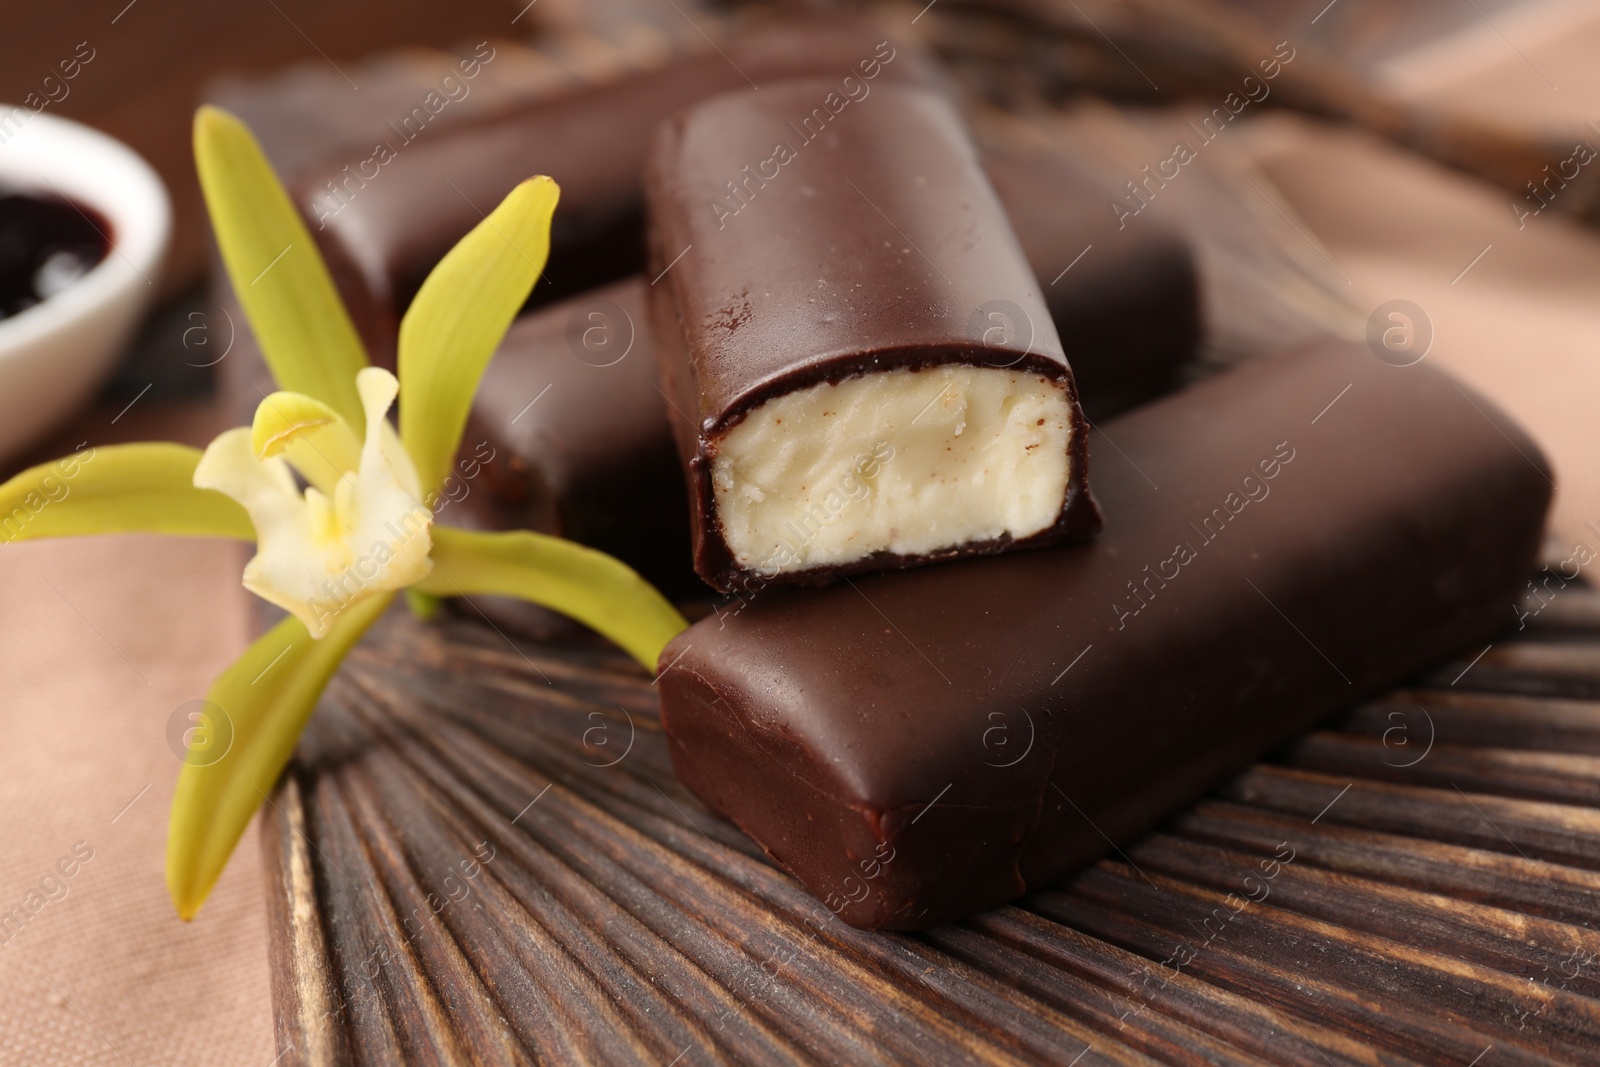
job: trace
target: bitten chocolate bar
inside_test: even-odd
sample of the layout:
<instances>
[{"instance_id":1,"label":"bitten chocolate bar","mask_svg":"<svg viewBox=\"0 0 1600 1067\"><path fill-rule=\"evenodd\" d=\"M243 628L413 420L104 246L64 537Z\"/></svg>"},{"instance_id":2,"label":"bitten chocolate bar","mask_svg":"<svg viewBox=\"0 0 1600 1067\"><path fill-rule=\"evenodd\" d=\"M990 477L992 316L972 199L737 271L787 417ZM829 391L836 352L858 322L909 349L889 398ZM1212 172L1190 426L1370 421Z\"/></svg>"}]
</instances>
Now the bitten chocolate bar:
<instances>
[{"instance_id":1,"label":"bitten chocolate bar","mask_svg":"<svg viewBox=\"0 0 1600 1067\"><path fill-rule=\"evenodd\" d=\"M1258 362L1138 410L1108 425L1095 480L1109 523L1094 543L883 575L823 590L770 589L690 627L663 650L659 683L674 768L696 795L737 823L851 925L921 929L1042 887L1137 833L1339 707L1371 697L1445 657L1480 647L1510 622L1509 608L1533 564L1552 487L1536 446L1491 404L1425 364L1396 369L1362 349L1333 346Z\"/></svg>"},{"instance_id":2,"label":"bitten chocolate bar","mask_svg":"<svg viewBox=\"0 0 1600 1067\"><path fill-rule=\"evenodd\" d=\"M1087 487L1085 437L1073 378L1039 288L953 110L927 90L885 84L853 105L822 80L807 80L716 98L661 125L646 174L652 330L689 490L695 570L711 586L727 592L756 582L817 581L869 570L1054 543L1093 535L1100 519Z\"/></svg>"}]
</instances>

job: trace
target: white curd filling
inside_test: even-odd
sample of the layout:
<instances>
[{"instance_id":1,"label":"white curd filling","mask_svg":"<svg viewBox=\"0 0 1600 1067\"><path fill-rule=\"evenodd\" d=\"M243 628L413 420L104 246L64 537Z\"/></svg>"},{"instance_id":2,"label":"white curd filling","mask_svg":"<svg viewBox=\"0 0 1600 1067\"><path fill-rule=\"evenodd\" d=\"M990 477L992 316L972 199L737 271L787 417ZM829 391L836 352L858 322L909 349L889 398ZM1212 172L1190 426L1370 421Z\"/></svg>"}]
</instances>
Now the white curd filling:
<instances>
[{"instance_id":1,"label":"white curd filling","mask_svg":"<svg viewBox=\"0 0 1600 1067\"><path fill-rule=\"evenodd\" d=\"M739 566L768 575L853 562L878 552L917 555L1004 536L1023 539L1050 527L1060 515L1069 481L1070 405L1063 386L1032 372L952 365L878 372L809 387L763 402L719 439L711 472L722 533Z\"/></svg>"}]
</instances>

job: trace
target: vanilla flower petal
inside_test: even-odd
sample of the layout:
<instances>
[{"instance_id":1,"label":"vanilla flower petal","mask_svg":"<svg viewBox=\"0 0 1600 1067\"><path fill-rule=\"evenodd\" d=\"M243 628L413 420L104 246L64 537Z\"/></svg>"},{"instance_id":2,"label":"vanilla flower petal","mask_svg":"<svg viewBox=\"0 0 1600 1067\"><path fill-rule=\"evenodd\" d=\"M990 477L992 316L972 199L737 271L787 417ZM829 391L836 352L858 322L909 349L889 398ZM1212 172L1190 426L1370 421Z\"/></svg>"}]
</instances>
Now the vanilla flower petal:
<instances>
[{"instance_id":1,"label":"vanilla flower petal","mask_svg":"<svg viewBox=\"0 0 1600 1067\"><path fill-rule=\"evenodd\" d=\"M0 544L21 540L126 532L143 532L253 540L255 534L247 514L230 498L195 487L192 477L202 453L196 449L172 443L136 443L82 448L69 456L24 470L0 485Z\"/></svg>"},{"instance_id":2,"label":"vanilla flower petal","mask_svg":"<svg viewBox=\"0 0 1600 1067\"><path fill-rule=\"evenodd\" d=\"M303 394L280 390L267 396L258 406L252 426L252 448L258 460L281 454L302 478L325 493L331 494L343 475L358 469L362 441L343 418L329 406Z\"/></svg>"},{"instance_id":3,"label":"vanilla flower petal","mask_svg":"<svg viewBox=\"0 0 1600 1067\"><path fill-rule=\"evenodd\" d=\"M257 532L258 551L244 569L244 587L298 617L313 637L322 638L341 610L379 593L401 589L425 577L431 571L431 511L419 501L415 468L385 418L399 388L394 377L383 369L365 368L356 377L365 417L365 433L356 470L345 472L328 492L314 486L300 492L289 463L279 454L259 458L250 428L226 431L210 445L195 471L195 486L223 491L246 509Z\"/></svg>"},{"instance_id":4,"label":"vanilla flower petal","mask_svg":"<svg viewBox=\"0 0 1600 1067\"><path fill-rule=\"evenodd\" d=\"M369 363L365 350L306 224L250 131L237 117L208 105L197 112L194 125L194 151L199 180L222 259L235 293L278 387L312 396L339 412L358 433L362 432L360 403L354 385L355 374Z\"/></svg>"}]
</instances>

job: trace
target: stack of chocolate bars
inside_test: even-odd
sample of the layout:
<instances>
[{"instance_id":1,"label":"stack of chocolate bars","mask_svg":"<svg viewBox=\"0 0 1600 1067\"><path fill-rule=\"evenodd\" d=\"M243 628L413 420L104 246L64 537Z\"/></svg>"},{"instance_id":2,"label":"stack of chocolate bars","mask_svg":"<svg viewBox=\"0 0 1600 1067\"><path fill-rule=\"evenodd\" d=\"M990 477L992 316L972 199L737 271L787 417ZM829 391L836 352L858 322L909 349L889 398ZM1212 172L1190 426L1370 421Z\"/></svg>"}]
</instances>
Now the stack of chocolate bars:
<instances>
[{"instance_id":1,"label":"stack of chocolate bars","mask_svg":"<svg viewBox=\"0 0 1600 1067\"><path fill-rule=\"evenodd\" d=\"M978 152L929 57L867 24L835 16L750 29L709 52L417 141L330 210L336 170L303 178L300 198L376 358L390 360L399 317L427 270L519 179L548 172L564 187L547 276L486 375L473 418L496 514L609 550L675 594L722 598L663 652L658 682L675 769L696 795L742 827L845 922L868 927L922 929L1043 886L1152 825L1223 778L1342 706L1376 694L1506 626L1540 539L1551 482L1534 444L1489 402L1424 362L1401 367L1339 342L1278 354L1172 394L1199 334L1195 272L1183 240L1154 224L1116 219L1109 194L1062 152L1024 157Z\"/></svg>"}]
</instances>

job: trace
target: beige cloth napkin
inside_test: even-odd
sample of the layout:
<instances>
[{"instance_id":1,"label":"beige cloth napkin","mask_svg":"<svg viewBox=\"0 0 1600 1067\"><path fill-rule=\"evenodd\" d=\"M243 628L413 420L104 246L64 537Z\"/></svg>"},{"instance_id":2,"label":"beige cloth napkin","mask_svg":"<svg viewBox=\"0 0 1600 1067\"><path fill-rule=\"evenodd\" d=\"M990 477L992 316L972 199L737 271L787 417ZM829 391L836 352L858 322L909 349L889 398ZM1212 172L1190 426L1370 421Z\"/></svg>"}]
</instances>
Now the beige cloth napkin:
<instances>
[{"instance_id":1,"label":"beige cloth napkin","mask_svg":"<svg viewBox=\"0 0 1600 1067\"><path fill-rule=\"evenodd\" d=\"M211 680L247 643L247 603L238 583L243 549L232 543L138 535L0 545L0 808L6 826L0 856L0 1064L213 1065L267 1066L273 1057L262 869L255 832L248 834L197 921L185 925L170 909L164 883L165 821L180 763L166 737L174 709L205 694ZM213 414L150 406L108 425L118 409L92 412L79 422L77 439L176 439L202 442L218 428Z\"/></svg>"},{"instance_id":2,"label":"beige cloth napkin","mask_svg":"<svg viewBox=\"0 0 1600 1067\"><path fill-rule=\"evenodd\" d=\"M40 1064L231 1064L266 1067L277 1057L271 1026L261 861L254 833L246 838L198 921L186 926L172 916L163 884L164 823L178 764L165 736L173 709L204 694L210 678L245 645L247 604L237 584L241 557L235 546L138 536L0 546L0 692L0 799L7 825L0 877L0 1062ZM1600 398L1600 237L1546 216L1519 232L1503 195L1358 137L1276 118L1248 132L1255 157L1367 307L1398 296L1425 308L1437 335L1431 355L1503 404L1526 424L1553 458L1562 487L1554 527L1557 541L1583 539L1599 550L1600 472L1596 411ZM1528 18L1501 25L1516 47L1495 32L1390 68L1396 84L1417 98L1475 102L1503 117L1546 124L1600 118L1600 77L1590 59L1600 50L1600 18L1562 4L1587 22L1555 32ZM203 440L216 428L139 410L116 426L119 437ZM17 906L31 913L15 934L6 930L3 916ZM104 429L111 412L85 421Z\"/></svg>"}]
</instances>

